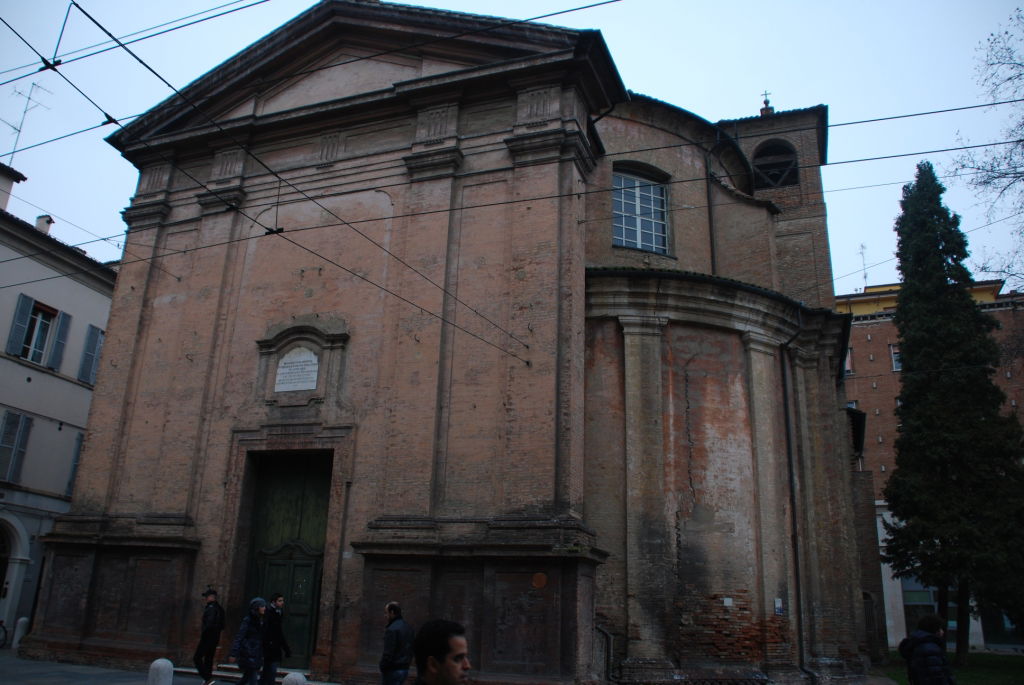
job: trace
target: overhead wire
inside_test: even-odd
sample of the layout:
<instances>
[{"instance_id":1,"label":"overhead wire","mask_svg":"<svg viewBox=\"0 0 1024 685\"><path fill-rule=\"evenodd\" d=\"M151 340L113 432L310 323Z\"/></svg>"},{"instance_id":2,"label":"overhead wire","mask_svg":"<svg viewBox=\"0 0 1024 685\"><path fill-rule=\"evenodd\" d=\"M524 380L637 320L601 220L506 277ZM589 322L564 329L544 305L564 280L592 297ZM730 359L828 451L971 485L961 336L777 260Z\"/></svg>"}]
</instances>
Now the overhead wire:
<instances>
[{"instance_id":1,"label":"overhead wire","mask_svg":"<svg viewBox=\"0 0 1024 685\"><path fill-rule=\"evenodd\" d=\"M116 240L116 236L107 238L97 235L91 231L35 204L26 200L18 198L21 201L54 218L95 237L98 241L111 242ZM12 261L17 261L17 259L37 256L43 252L41 251L32 254L19 257L0 260L0 264ZM180 276L175 275L155 262L152 262L153 266L170 275L180 282L182 280ZM122 246L114 245L130 256L142 259L140 256L133 253L128 249L127 243ZM53 254L54 250L44 251L48 254ZM117 235L124 235L123 231L122 233Z\"/></svg>"},{"instance_id":2,"label":"overhead wire","mask_svg":"<svg viewBox=\"0 0 1024 685\"><path fill-rule=\"evenodd\" d=\"M891 120L916 116L920 116L950 112L985 107L990 107L1005 104L1009 104L1022 101L1020 100L1008 100L994 103L986 103L953 108L949 108L938 110L934 110L927 112L916 113L875 118L858 121L836 123L828 125L831 127L847 126L856 124L869 123ZM837 162L833 162L828 165L846 164L851 163L869 161L874 161L899 157L927 154L935 154L941 152L945 152L977 148L992 145L1009 144L1021 141L1003 141L1001 142L968 146L961 146L949 148L945 148L938 150L932 150L923 152L903 153L888 155L850 160L845 160ZM154 71L132 52L125 47L125 45L112 36L112 34L101 26L84 10L77 3L73 2L72 5L76 6L81 11L95 23L110 36L112 40L119 44L115 47L123 47L125 50L139 61L156 76L161 79L164 83L177 92L179 92L158 74ZM103 113L109 119L102 124L82 130L92 130L95 128L111 123L116 123L121 124L116 120L115 120L94 102L79 90L80 93ZM582 8L577 8L573 10L567 10L546 15L542 15L539 17L533 18L535 19L548 17L571 11L576 11L579 9L584 9L605 4L611 4L608 2L603 2L601 3L596 3L593 5L589 5ZM509 203L535 200L548 199L559 196L544 196L546 197L523 199L525 200L510 201ZM438 211L459 211L472 208L474 207L462 207L458 208L451 208L443 210L435 210ZM350 223L346 221L332 212L329 212L337 218L338 218L340 223L335 225L346 225ZM686 182L691 181L704 180L704 176L699 178L678 180L673 182ZM685 145L695 145L700 143L684 143L682 144L667 146L664 147L681 147ZM534 19L530 19L528 20L514 20L504 23L509 24L520 23L526 21L531 21ZM300 189L287 181L283 181L295 190L302 193ZM599 189L592 191L583 191L586 192L606 192L610 189ZM265 165L262 166L276 176L278 174ZM262 164L263 163L254 156L251 152L247 151L251 156ZM361 56L354 59L365 59L372 56ZM338 65L325 65L318 68L319 69ZM480 205L483 206L492 206L495 204L505 204L503 203L492 203L488 205ZM637 151L641 151L653 149L659 149L657 148L646 148ZM40 57L46 65L46 60L40 54ZM50 68L56 71L52 66L44 66L44 68ZM624 152L622 153L614 153L617 154L630 154L630 152ZM407 49L411 46L405 46L401 49ZM29 147L34 147L45 143L41 143ZM317 202L311 198L305 198L315 202ZM569 195L576 195L580 193L572 193ZM231 11L237 11L237 9L245 9L243 8L239 8ZM817 165L804 165L807 166L819 166ZM4 22L10 29L10 25ZM71 85L77 90L78 90L72 83ZM66 135L74 135L78 132L70 134ZM619 0L609 0L615 2ZM298 72L302 74L307 72ZM463 34L454 34L457 35L465 35ZM295 201L303 201L301 200L292 200ZM466 304L459 302L468 307ZM356 60L348 60L352 62ZM60 138L67 137L68 136L63 136ZM690 210L690 207L685 208ZM232 2L227 4L233 4ZM258 4L257 2L252 4ZM295 230L294 228L289 230ZM192 106L195 107L194 103ZM430 281L429 277L427 280ZM386 248L381 248L386 250ZM61 139L59 138L54 140ZM400 259L396 257L400 261Z\"/></svg>"},{"instance_id":3,"label":"overhead wire","mask_svg":"<svg viewBox=\"0 0 1024 685\"><path fill-rule=\"evenodd\" d=\"M180 90L174 86L145 61L115 37L75 0L71 0L72 4L109 37L118 42L121 47L147 70L170 89L196 112L201 115L221 132L225 134L247 155L268 172L292 189L305 197L359 235L383 251L395 260L447 295L517 343L529 350L529 344L498 324L411 264L397 255L380 243L347 222L335 212L297 186L286 179L268 165L245 144L237 140L218 122L210 116ZM605 0L601 2L557 13L560 14L615 3L622 0Z\"/></svg>"},{"instance_id":4,"label":"overhead wire","mask_svg":"<svg viewBox=\"0 0 1024 685\"><path fill-rule=\"evenodd\" d=\"M261 214L274 208L274 204L268 203L260 214L254 218L241 214L266 230L265 234L244 237L177 250L171 250L163 254L152 257L143 257L121 262L126 265L146 261L151 262L155 260L210 248L219 247L270 235L270 230L264 225L256 220ZM491 207L499 205L562 197L566 195L556 195L492 203L454 208L447 208L363 219L352 223L369 223L420 216L428 214L441 213ZM970 229L963 230L964 233L970 233L1024 215L1023 210ZM288 233L295 233L337 227L343 225L335 222L290 228ZM837 189L823 192L837 192L889 185L904 185L911 181L897 181L888 183ZM844 275L833 277L832 283L840 279L855 275L865 268L869 269L894 261L894 257L867 266ZM708 208L705 204L670 207L671 212L689 211ZM0 261L2 263L49 253L52 251L42 251L35 253L23 255ZM183 219L172 223L176 225L198 222L201 218L197 216ZM4 285L0 285L0 289L29 284L36 280ZM816 282L797 292L803 292L819 288L822 283ZM607 221L612 217L597 217L586 222ZM135 235L153 229L135 229L130 232ZM611 192L611 188L582 192ZM69 247L75 247L97 241L86 241ZM126 235L122 232L109 237L114 238ZM50 280L63 276L57 275L42 280ZM67 275L72 275L85 272L71 272ZM950 178L949 174L939 178ZM740 204L736 202L723 204ZM256 206L248 206L252 209Z\"/></svg>"},{"instance_id":5,"label":"overhead wire","mask_svg":"<svg viewBox=\"0 0 1024 685\"><path fill-rule=\"evenodd\" d=\"M354 224L361 224L478 209L569 197L579 195L612 192L612 187L543 196L536 196L496 202L402 213L349 221ZM107 236L99 236L65 219L61 220L94 236L98 239L71 244L70 247L80 247L100 241L116 240L125 236L126 230ZM823 194L906 184L912 180L901 180L889 182L823 190ZM305 201L304 199L290 200L276 199L272 202L247 204L246 209L251 210L262 207L269 208ZM288 228L289 232L295 232L344 226L339 221L321 224ZM673 213L706 209L706 204L669 207L669 211ZM0 260L0 264L48 253L50 251L41 251ZM21 201L53 216L57 215L12 193L8 193L11 198ZM406 185L405 181L392 184L375 184L373 189L384 189ZM584 219L585 224L611 220L611 215ZM665 184L690 182L706 180L705 176L666 182ZM318 196L324 198L349 194L359 190L346 190ZM133 229L132 233L137 235L141 232L158 229L165 225ZM938 176L942 180L977 173L965 174L961 173ZM716 206L740 205L740 201L717 203ZM197 221L199 217L190 217L182 221L186 223ZM818 166L807 164L797 168L810 168Z\"/></svg>"},{"instance_id":6,"label":"overhead wire","mask_svg":"<svg viewBox=\"0 0 1024 685\"><path fill-rule=\"evenodd\" d=\"M460 207L448 207L435 210L422 211L358 221L348 223L362 223L384 219L390 219L410 217L423 215L492 207L508 204L519 204L529 202L554 199L576 195L582 195L609 192L613 189L609 187L593 189L562 194L555 194L473 205L468 205ZM894 158L931 154L975 148L1016 143L1021 141L995 141L997 142L968 146L959 146L934 150L903 153L896 153L888 155L837 161L825 165L813 164L797 165L796 169L815 168L831 165L838 165ZM664 185L706 181L706 177L702 175L696 177L670 180ZM833 189L822 192L834 192L886 185L900 185L910 181L898 181L890 183L839 189ZM264 204L271 205L287 204L306 201L307 197L303 196L295 199L285 200L276 199ZM406 185L406 181L402 180L391 184L375 184L374 189L386 189L390 187L398 187ZM341 190L333 193L325 193L318 196L321 198L344 195L354 190ZM325 227L344 226L344 222L318 225L317 228ZM893 117L882 117L867 121L875 121L916 115L897 115ZM265 205L258 203L251 203L246 206L252 210ZM404 168L404 164L399 164L392 167L383 167L383 171L400 168ZM682 209L701 209L704 205L694 205ZM609 154L630 154L631 150ZM641 151L649 149L644 147ZM689 145L695 143L683 143Z\"/></svg>"},{"instance_id":7,"label":"overhead wire","mask_svg":"<svg viewBox=\"0 0 1024 685\"><path fill-rule=\"evenodd\" d=\"M0 155L2 157L33 149L41 146L60 141L73 136L88 132L104 126L111 125L112 121L107 120L98 124L65 134L43 141L15 149ZM117 121L125 121L139 117L139 114L118 117Z\"/></svg>"},{"instance_id":8,"label":"overhead wire","mask_svg":"<svg viewBox=\"0 0 1024 685\"><path fill-rule=\"evenodd\" d=\"M127 44L133 44L169 33L246 9L253 6L269 2L269 0L256 0L247 5L206 17L145 36L128 41ZM65 65L114 50L118 48L116 44L93 52L68 59L63 59L68 55L105 44L111 41L104 41L88 47L77 49L59 56L55 53L51 62L60 65ZM127 34L121 38L133 36L141 32L159 28L166 25L235 4L244 0L234 0L217 7L199 12L146 29ZM0 87L13 83L36 74L38 69L0 82ZM1 74L35 66L31 64L20 67L15 67L0 71ZM72 6L69 2L69 11Z\"/></svg>"},{"instance_id":9,"label":"overhead wire","mask_svg":"<svg viewBox=\"0 0 1024 685\"><path fill-rule=\"evenodd\" d=\"M835 128L898 120L903 119L994 107L1024 102L1024 98L1013 99L909 113L827 124L827 128ZM621 151L606 154L618 156L666 149L705 146L708 141L686 141L686 142ZM27 146L0 153L0 157L6 156L58 141L74 135L87 132L109 123L104 123L59 136L54 138ZM778 130L773 133L779 135L798 133L816 130L818 126L810 125ZM749 138L764 137L760 132L738 135L730 135L729 139L737 141ZM140 117L142 113L119 118L123 121ZM724 124L729 124L730 120L719 121L715 126L722 128Z\"/></svg>"},{"instance_id":10,"label":"overhead wire","mask_svg":"<svg viewBox=\"0 0 1024 685\"><path fill-rule=\"evenodd\" d=\"M155 259L207 249L225 246L244 241L267 238L276 235L285 239L291 244L320 258L356 278L442 322L448 324L487 345L530 366L530 361L492 342L435 312L376 282L368 277L333 260L282 234L263 233L235 238L194 248L188 248L155 257L145 257L122 261L118 266L125 266L142 262L151 262ZM0 285L0 290L10 287L16 287L96 272L107 267L98 263L95 268L83 269L45 276L16 283Z\"/></svg>"},{"instance_id":11,"label":"overhead wire","mask_svg":"<svg viewBox=\"0 0 1024 685\"><path fill-rule=\"evenodd\" d=\"M481 28L468 30L452 34L448 34L398 47L349 58L340 62L333 62L302 70L259 82L257 86L262 87L320 71L361 61L390 55L434 44L440 42L493 31L503 28L536 21L566 14L617 3L623 0L601 0L593 3L569 9L556 11L523 19L503 19L495 17L478 17L487 20L492 20L491 24Z\"/></svg>"},{"instance_id":12,"label":"overhead wire","mask_svg":"<svg viewBox=\"0 0 1024 685\"><path fill-rule=\"evenodd\" d=\"M44 64L44 68L49 69L54 71L77 92L105 116L110 122L114 123L123 128L123 125L112 117L97 103L85 93L65 75L58 70L56 65L50 62L28 41L5 20L0 16L0 22L4 23L9 29L37 55ZM225 199L213 189L207 186L183 169L179 167L162 155L160 155L164 160L172 165L187 176L194 182L210 191L228 207L244 216L263 228L267 234L280 234L280 230L267 227L247 215L236 205L229 199ZM482 341L498 350L515 358L529 365L528 361L514 354L510 351L483 338L455 322L446 319L440 315L431 312L432 315L437 317L446 323ZM453 299L472 311L496 328L506 334L510 339L515 340L529 350L529 345L520 340L497 324L478 312L467 304L452 295ZM385 287L347 269L345 270L370 283L381 290L406 302L410 302L409 300ZM116 41L117 39L75 2L72 0L72 4L78 8L83 14L95 23L109 36ZM170 87L174 89L170 84L141 60L138 60L148 69ZM344 269L345 268L321 255L317 256ZM119 45L137 59L140 59L126 47L122 44ZM282 179L283 181L296 190L300 190L286 180ZM258 160L269 172L274 173L270 168ZM327 211L340 220L344 221L332 212L324 208ZM419 305L414 305L423 311L429 311ZM146 141L141 141L145 144L152 149ZM288 241L294 243L294 241Z\"/></svg>"},{"instance_id":13,"label":"overhead wire","mask_svg":"<svg viewBox=\"0 0 1024 685\"><path fill-rule=\"evenodd\" d=\"M390 49L366 55L356 56L341 62L326 64L314 68L291 73L285 76L269 80L272 82L310 73L325 69L348 64L363 60L391 54L449 39L493 30L506 26L535 21L585 9L590 9L598 6L615 3L622 0L605 0L605 1L566 10L562 10L525 19L513 20L501 20L497 23L483 28L447 35L413 44ZM924 116L993 107L1024 102L1024 98L1018 98L986 103L982 103L932 110L921 112L895 115L845 122L829 123L827 127L832 128L871 123L883 122L913 117ZM213 11L235 4L244 0L233 0L233 1L146 29L127 34L119 39L113 37L110 33L103 29L111 39L88 47L96 47L111 42L116 43L103 51L113 49L137 42L153 36L148 36L125 43L119 43L125 38L142 32ZM61 140L67 137L92 130L110 122L106 121L101 124L84 129L25 147L0 154L0 157ZM260 4L270 0L258 0L245 6L173 28L172 30L183 28ZM638 152L702 144L694 142L655 147L641 148L627 152L620 152L614 154L632 154ZM784 130L775 132L778 134L791 133L813 130L816 126L810 126ZM761 135L757 133L746 136L732 136L737 140L750 136ZM142 114L130 116L126 118L136 118ZM68 12L72 6L77 3L69 3ZM89 48L81 48L68 54ZM26 68L33 65L26 65L18 68ZM76 60L65 60L65 64ZM68 22L66 14L64 22ZM98 53L82 56L87 57ZM718 124L729 123L725 121ZM263 81L264 85L269 81Z\"/></svg>"}]
</instances>

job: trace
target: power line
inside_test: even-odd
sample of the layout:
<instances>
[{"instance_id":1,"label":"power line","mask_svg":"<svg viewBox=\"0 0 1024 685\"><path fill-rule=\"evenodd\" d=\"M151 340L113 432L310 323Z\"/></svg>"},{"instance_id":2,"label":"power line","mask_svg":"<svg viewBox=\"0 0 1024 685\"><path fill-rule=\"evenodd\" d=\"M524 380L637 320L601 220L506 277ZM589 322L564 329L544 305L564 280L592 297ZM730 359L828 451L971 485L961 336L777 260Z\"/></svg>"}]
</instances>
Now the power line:
<instances>
[{"instance_id":1,"label":"power line","mask_svg":"<svg viewBox=\"0 0 1024 685\"><path fill-rule=\"evenodd\" d=\"M614 189L610 187L581 191L573 191L569 193L541 196L458 207L449 207L438 209L404 213L359 220L346 223L372 223L377 221L410 218L435 214L490 208L500 206L563 198L570 196L610 192ZM863 189L893 185L905 185L911 180L884 183L827 190L822 192L827 193ZM288 232L297 232L342 226L346 224L339 222L332 222L324 224L291 228ZM248 205L247 209L251 210L263 206L266 210L279 205L303 201L303 199L281 201L277 200L263 204L254 204ZM688 205L668 208L670 212L676 212L706 209L708 205ZM1018 216L1020 213L999 219L966 232L972 232ZM684 183L707 180L704 176L687 179L679 179L668 183ZM376 189L408 185L404 181L386 186L379 184L372 186ZM588 223L611 220L610 216L587 219ZM136 229L132 232L136 234L149 230L156 230L162 226L156 226L151 228ZM43 252L11 258L3 261L12 261L44 253ZM889 259L863 268L873 268L894 260ZM179 223L189 223L200 220L197 217L190 217ZM346 194L353 191L340 191L334 194L320 196L327 197ZM833 278L833 283L837 280L856 274L858 272L847 274ZM957 177L963 174L953 174L939 177L944 179ZM822 284L817 282L804 290L809 290L818 287ZM89 244L97 241L87 241L72 246L79 246ZM108 237L116 238L124 235L124 231ZM253 219L253 221L266 230L270 229ZM799 168L807 168L819 165L804 165ZM149 260L161 258L160 256L152 258L143 258ZM731 202L723 204L740 204ZM21 199L12 194L15 199ZM45 211L36 205L31 205ZM205 184L201 186L208 189ZM243 216L250 218L242 212ZM180 254L178 252L168 254ZM74 226L71 222L66 222Z\"/></svg>"},{"instance_id":2,"label":"power line","mask_svg":"<svg viewBox=\"0 0 1024 685\"><path fill-rule=\"evenodd\" d=\"M256 0L250 4L217 14L128 41L127 44L132 44L162 35L249 8L270 1L268 0ZM103 45L111 41L104 41L87 47L74 50L59 56L55 53L52 63L65 65L116 49L118 45L108 47L83 55L69 59L64 59L65 56ZM122 36L122 39L187 19L235 4L244 0L234 0L225 4L151 27ZM34 71L0 82L0 86L12 83L37 73ZM0 71L0 74L36 66L34 63L19 67L15 67ZM64 31L62 26L61 35ZM71 7L69 3L69 12Z\"/></svg>"},{"instance_id":3,"label":"power line","mask_svg":"<svg viewBox=\"0 0 1024 685\"><path fill-rule=\"evenodd\" d=\"M347 65L360 61L399 53L437 43L467 36L494 31L498 29L531 22L620 2L623 0L604 0L594 3L565 10L561 10L524 19L500 19L488 26L446 35L398 47L319 66L295 72L282 76L258 82L257 87L272 84L339 66ZM477 17L485 19L492 19L489 17Z\"/></svg>"},{"instance_id":4,"label":"power line","mask_svg":"<svg viewBox=\"0 0 1024 685\"><path fill-rule=\"evenodd\" d=\"M833 124L829 124L829 128L881 122L914 117L948 113L1019 103L1024 102L1024 98L1017 98L989 103L985 103L940 109L923 112L874 118Z\"/></svg>"},{"instance_id":5,"label":"power line","mask_svg":"<svg viewBox=\"0 0 1024 685\"><path fill-rule=\"evenodd\" d=\"M883 121L893 119L904 118L912 116L920 116L940 113L952 111L956 111L964 109L972 109L982 107L992 106L1000 104L1006 104L1015 102L1019 102L1021 100L1011 100L998 103L990 103L978 105L973 105L955 108L950 108L942 110L936 110L929 112L917 113L913 114L901 115L897 115L890 117L883 117L854 122L847 122L829 125L832 126L844 126L863 123L867 123L879 121ZM945 152L961 150L975 148L979 147L983 147L986 145L976 145L974 146L963 146L951 148L947 148L940 150L935 150L923 152L905 153L890 155L868 158L859 159L851 160L846 160L838 162L833 162L832 165L841 164L845 164L857 162L872 161L883 159L915 155L930 154L934 154L938 152ZM347 225L352 226L350 224L340 217L331 212L332 215L339 219L342 223L338 225ZM701 180L705 180L704 176L699 178L691 179L685 179L678 181L673 182L683 182ZM451 208L443 210L436 210L439 211L457 211L470 208ZM1014 143L1020 141L1004 141L1006 142L994 143L989 145L1007 144ZM298 192L304 195L306 194L295 186L289 182L289 186L293 188ZM264 165L265 168L280 179L276 172L275 172ZM607 192L607 189L599 189L594 191L585 191L588 192ZM111 120L104 123L120 123L106 115ZM686 143L682 145L695 145L698 143ZM317 202L307 196L305 197L312 201ZM86 130L90 130L97 127L92 127ZM74 3L76 7L77 5L81 11L81 7ZM548 199L546 198L533 198L536 199ZM530 201L528 200L521 200L517 202L526 201ZM618 154L629 154L627 153L615 153ZM817 165L805 165L808 166L819 166ZM130 50L128 50L129 54L132 54ZM597 3L600 4L608 4L606 3ZM543 15L546 16L554 16L552 15ZM518 23L516 22L507 22L510 23ZM259 161L254 155L252 156ZM556 196L547 196L550 197L558 197ZM565 10L568 11L575 11L573 10ZM155 75L160 76L154 72ZM678 146L671 146L674 147L680 147ZM462 35L461 33L456 35ZM120 47L124 47L122 44ZM358 59L364 59L364 57ZM559 13L553 13L556 14L561 14ZM522 20L525 21L530 21L528 20ZM100 111L103 112L102 108ZM427 280L430 281L429 277ZM41 59L43 57L40 55ZM101 124L101 126L105 124ZM251 152L248 154L252 154ZM163 82L167 83L166 81Z\"/></svg>"},{"instance_id":6,"label":"power line","mask_svg":"<svg viewBox=\"0 0 1024 685\"><path fill-rule=\"evenodd\" d=\"M123 128L122 124L114 119L97 103L79 88L62 73L56 68L58 65L51 63L30 43L0 16L0 22L2 22L21 40L38 55L40 59L44 64L46 68L55 71L58 75L97 109L111 122ZM248 218L255 224L259 225L265 230L267 234L280 234L280 229L271 229L261 224L258 220L247 215L229 199L225 199L215 190L210 188L183 169L174 164L158 151L154 150L165 162L169 163L196 183L210 192L223 202L228 207ZM529 345L520 340L497 324L478 312L467 304L463 302L453 295L451 295L456 302L459 302L475 313L493 326L507 335L510 339L515 340L529 350ZM479 336L453 321L449 321L440 315L431 313L435 316L457 329L469 334L473 337L483 340ZM72 4L77 7L80 11L104 31L107 35L116 40L106 29L99 24L73 0ZM507 354L529 365L529 362L514 354L509 351L494 344L489 342L487 343ZM407 299L385 288L374 283L378 287L383 291L398 297L404 301L411 302ZM168 83L140 59L139 60L148 69L160 78L166 83ZM121 44L121 47L128 51L134 58L139 59L128 48ZM314 252L312 253L333 264L334 262L321 255ZM264 167L273 174L272 170L256 158ZM337 215L324 208L327 211L333 216L341 220ZM151 149L154 149L145 141L141 141ZM428 311L424 308L417 305L416 306L424 311ZM373 281L364 278L369 284ZM292 185L289 182L289 186L299 190ZM283 182L288 183L288 182L281 178ZM449 291L442 289L446 293ZM173 88L168 82L169 87ZM48 279L38 279L41 280L50 280ZM59 275L55 277L64 277ZM428 277L428 281L432 282ZM288 242L295 242L290 240ZM192 106L195 107L194 103Z\"/></svg>"},{"instance_id":7,"label":"power line","mask_svg":"<svg viewBox=\"0 0 1024 685\"><path fill-rule=\"evenodd\" d=\"M874 123L941 114L953 112L993 107L1024 102L1024 98L924 111L827 124L827 128L835 128ZM0 157L31 149L99 128L110 123L108 120L102 123L31 145L0 153ZM665 149L704 146L701 142L685 142L662 146L658 146L608 153L608 156L618 156ZM812 125L774 131L773 135L779 135L817 130L817 126ZM748 138L764 137L764 133L751 133L742 135L730 135L730 139L739 141ZM144 113L119 118L119 122L141 117ZM713 125L722 129L722 121Z\"/></svg>"},{"instance_id":8,"label":"power line","mask_svg":"<svg viewBox=\"0 0 1024 685\"><path fill-rule=\"evenodd\" d=\"M554 12L526 19L516 20L504 20L490 26L445 36L402 47L387 50L309 69L300 71L262 83L265 84L355 62L395 53L449 39L493 30L506 26L535 21L577 11L614 3L622 0L607 0L605 1L571 9ZM67 55L111 42L115 44L100 51L61 62L56 58L50 63L54 65L64 64L153 37L245 9L270 0L257 0L249 4L147 36L130 41L122 42L124 38L230 6L244 0L234 0L223 4L145 29L130 33L118 38L113 38L90 46L65 53ZM1024 98L953 107L920 112L886 116L847 122L828 124L829 128L881 122L908 118L999 106L1024 102ZM97 128L111 122L107 121L101 124L18 149L1 154L0 157L61 140L65 138ZM697 143L684 143L664 146L644 148L626 152L614 153L618 155L699 144ZM775 133L793 133L816 128L812 126L780 131ZM0 74L22 68L29 68L32 64L0 71ZM749 134L749 136L733 136L737 140L745 137L762 135L760 134ZM44 66L41 70L49 69L44 58ZM11 81L0 82L1 86ZM22 78L32 74L26 74L17 78ZM134 115L129 118L135 118L142 115ZM70 3L69 8L78 3Z\"/></svg>"},{"instance_id":9,"label":"power line","mask_svg":"<svg viewBox=\"0 0 1024 685\"><path fill-rule=\"evenodd\" d=\"M97 238L98 240L106 242L113 240L113 238L106 238L99 236L87 229L26 200L18 198L18 200L27 204L46 214ZM182 279L154 262L153 266L168 274L180 282ZM133 257L139 257L129 251L126 243L123 247L124 253L128 254ZM0 264L10 261L15 261L22 257L18 257L4 260L0 260ZM32 255L26 255L23 257L36 256L43 252L38 252ZM53 251L45 251L45 253L53 254Z\"/></svg>"},{"instance_id":10,"label":"power line","mask_svg":"<svg viewBox=\"0 0 1024 685\"><path fill-rule=\"evenodd\" d=\"M207 249L222 247L236 243L276 235L297 247L319 258L391 296L446 324L451 326L495 349L522 362L528 366L532 365L530 361L486 339L461 325L444 317L363 275L311 249L280 233L267 232L263 234L242 237L182 250L175 251L152 257L143 257L132 260L122 261L120 265L124 266L142 262L152 262L156 259ZM0 285L0 290L96 272L106 267L99 263L95 268L77 270L10 284Z\"/></svg>"},{"instance_id":11,"label":"power line","mask_svg":"<svg viewBox=\"0 0 1024 685\"><path fill-rule=\"evenodd\" d=\"M408 299L400 294L389 289L325 256L293 240L282 232L277 235L292 244L360 279L378 288L388 294L412 306L444 323L453 325L472 337L505 353L522 362L527 366L531 366L531 362L517 355L513 352L505 349L458 325L453 322L447 320L441 315L427 309Z\"/></svg>"},{"instance_id":12,"label":"power line","mask_svg":"<svg viewBox=\"0 0 1024 685\"><path fill-rule=\"evenodd\" d=\"M1010 215L1002 217L987 223L962 232L966 234L989 227L996 224L1024 215L1024 210L1022 210ZM898 260L895 256L862 268L863 269L868 269L880 266ZM855 275L861 271L861 268L852 272L837 277L833 277L833 283L840 279ZM797 294L811 290L810 286L797 292Z\"/></svg>"},{"instance_id":13,"label":"power line","mask_svg":"<svg viewBox=\"0 0 1024 685\"><path fill-rule=\"evenodd\" d=\"M200 114L221 132L225 134L246 154L277 179L305 197L323 210L407 268L497 329L501 331L528 350L530 345L519 338L464 301L415 267L346 221L332 210L283 177L269 166L246 145L237 140L215 120L198 107L194 102L162 76L145 61L115 37L99 22L80 6L76 0L71 0L72 4L85 16L120 46L140 64L162 82L195 111ZM606 0L602 2L543 16L552 16L608 4L612 4L622 0ZM446 41L453 36L446 36Z\"/></svg>"}]
</instances>

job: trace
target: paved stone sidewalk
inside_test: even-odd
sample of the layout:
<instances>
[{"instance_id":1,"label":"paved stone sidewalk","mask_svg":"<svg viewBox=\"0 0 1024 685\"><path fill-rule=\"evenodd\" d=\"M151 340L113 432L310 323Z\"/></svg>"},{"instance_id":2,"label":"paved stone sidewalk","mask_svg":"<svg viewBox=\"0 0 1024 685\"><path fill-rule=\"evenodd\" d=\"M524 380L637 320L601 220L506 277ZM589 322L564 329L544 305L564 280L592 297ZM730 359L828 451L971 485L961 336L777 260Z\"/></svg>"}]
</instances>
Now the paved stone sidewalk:
<instances>
[{"instance_id":1,"label":"paved stone sidewalk","mask_svg":"<svg viewBox=\"0 0 1024 685\"><path fill-rule=\"evenodd\" d=\"M10 648L0 649L0 681L6 685L146 685L148 673L118 670L54 662L38 661L18 658ZM183 679L175 678L175 684L190 682Z\"/></svg>"},{"instance_id":2,"label":"paved stone sidewalk","mask_svg":"<svg viewBox=\"0 0 1024 685\"><path fill-rule=\"evenodd\" d=\"M148 673L127 671L54 662L37 661L18 658L10 649L0 649L0 683L7 685L146 685ZM174 685L200 685L200 680L196 677L190 677L177 673L174 677ZM895 685L896 681L883 676L870 676L865 685Z\"/></svg>"}]
</instances>

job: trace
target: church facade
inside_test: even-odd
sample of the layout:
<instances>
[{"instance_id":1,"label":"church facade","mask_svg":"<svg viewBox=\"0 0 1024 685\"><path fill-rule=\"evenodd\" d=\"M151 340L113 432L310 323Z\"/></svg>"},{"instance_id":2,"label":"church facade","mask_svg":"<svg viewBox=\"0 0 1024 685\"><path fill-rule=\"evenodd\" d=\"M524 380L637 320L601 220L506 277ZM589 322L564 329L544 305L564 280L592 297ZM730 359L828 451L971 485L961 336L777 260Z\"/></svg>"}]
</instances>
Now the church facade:
<instances>
[{"instance_id":1,"label":"church facade","mask_svg":"<svg viewBox=\"0 0 1024 685\"><path fill-rule=\"evenodd\" d=\"M821 106L713 123L680 108L626 91L600 33L358 0L324 0L109 138L140 170L139 188L125 212L132 254L149 256L120 270L71 510L47 538L46 576L25 654L103 663L187 662L198 631L200 591L212 585L229 611L228 640L250 596L283 592L293 662L324 681L375 681L385 601L398 600L412 624L443 616L466 624L477 678L487 682L652 682L705 678L736 682L861 682L865 637L855 530L851 446L841 386L849 318L834 313L820 172L826 153L827 109Z\"/></svg>"}]
</instances>

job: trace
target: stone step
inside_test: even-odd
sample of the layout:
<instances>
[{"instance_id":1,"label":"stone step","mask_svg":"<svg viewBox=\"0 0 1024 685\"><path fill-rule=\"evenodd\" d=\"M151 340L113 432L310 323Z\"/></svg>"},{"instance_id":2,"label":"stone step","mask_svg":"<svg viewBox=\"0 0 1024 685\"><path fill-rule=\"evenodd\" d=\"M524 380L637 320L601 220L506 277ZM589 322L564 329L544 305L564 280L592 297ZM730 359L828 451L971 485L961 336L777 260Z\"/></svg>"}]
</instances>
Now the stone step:
<instances>
[{"instance_id":1,"label":"stone step","mask_svg":"<svg viewBox=\"0 0 1024 685\"><path fill-rule=\"evenodd\" d=\"M241 678L241 671L235 664L225 663L215 665L213 676L218 683L237 683ZM285 677L292 672L301 673L306 679L307 685L336 685L328 682L311 680L308 672L296 669L279 668L275 682L280 685ZM189 676L195 679L194 683L201 683L197 670L193 667L182 667L174 667L174 674L182 676Z\"/></svg>"}]
</instances>

